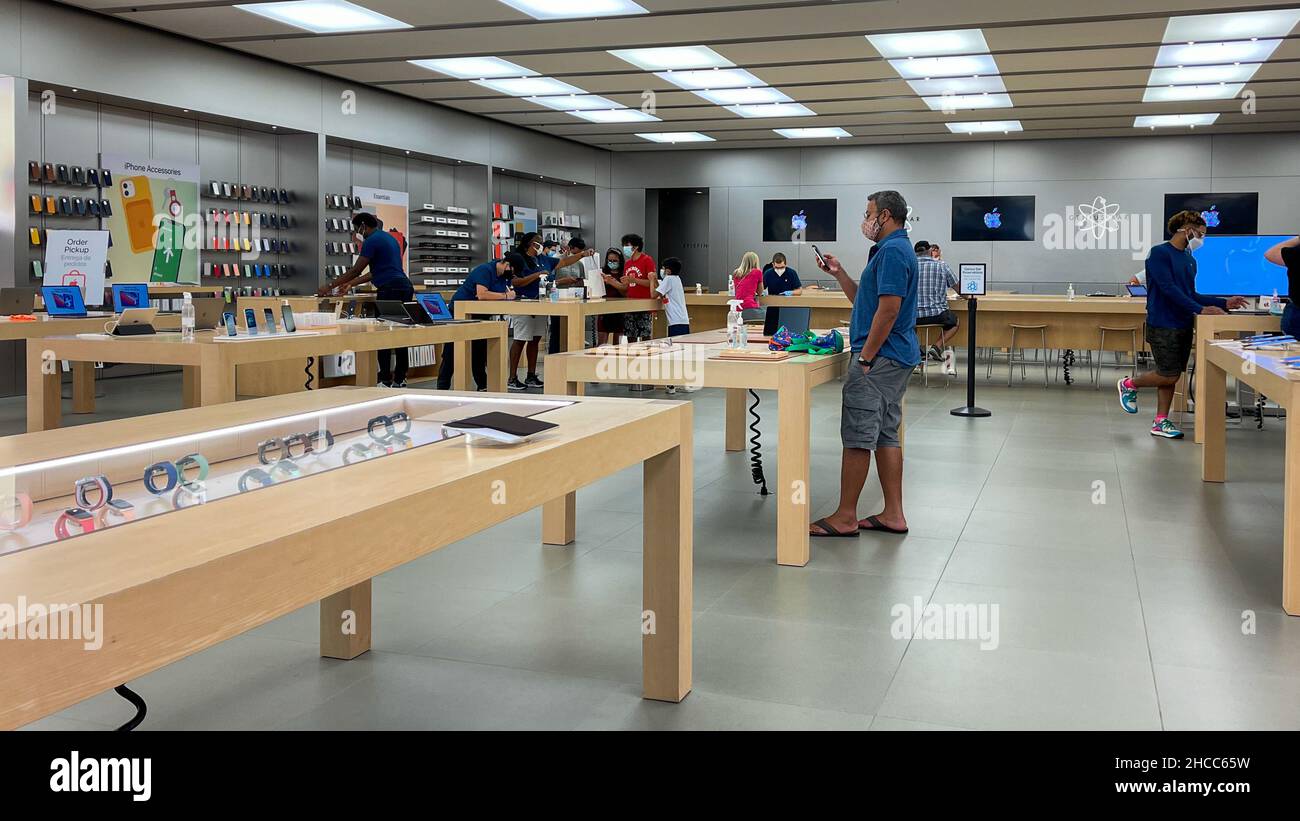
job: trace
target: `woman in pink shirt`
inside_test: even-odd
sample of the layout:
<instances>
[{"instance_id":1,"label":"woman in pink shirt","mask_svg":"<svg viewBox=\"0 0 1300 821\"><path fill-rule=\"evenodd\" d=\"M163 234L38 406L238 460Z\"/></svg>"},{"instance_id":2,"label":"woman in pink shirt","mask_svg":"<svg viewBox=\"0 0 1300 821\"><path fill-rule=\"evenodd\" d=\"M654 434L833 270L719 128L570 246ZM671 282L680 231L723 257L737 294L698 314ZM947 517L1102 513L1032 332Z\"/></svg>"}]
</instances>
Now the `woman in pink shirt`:
<instances>
[{"instance_id":1,"label":"woman in pink shirt","mask_svg":"<svg viewBox=\"0 0 1300 821\"><path fill-rule=\"evenodd\" d=\"M762 312L757 299L757 295L762 286L762 274L758 255L754 252L746 252L742 258L740 265L732 274L734 282L736 298L742 301L742 307L743 316L746 321L762 317Z\"/></svg>"}]
</instances>

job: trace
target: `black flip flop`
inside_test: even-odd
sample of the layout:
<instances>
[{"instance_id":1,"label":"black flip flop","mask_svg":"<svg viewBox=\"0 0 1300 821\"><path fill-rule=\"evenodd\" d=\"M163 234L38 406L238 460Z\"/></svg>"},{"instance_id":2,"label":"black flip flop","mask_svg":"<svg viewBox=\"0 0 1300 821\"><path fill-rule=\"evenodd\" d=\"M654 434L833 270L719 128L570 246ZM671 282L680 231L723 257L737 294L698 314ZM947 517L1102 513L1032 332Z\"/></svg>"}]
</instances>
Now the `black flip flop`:
<instances>
[{"instance_id":1,"label":"black flip flop","mask_svg":"<svg viewBox=\"0 0 1300 821\"><path fill-rule=\"evenodd\" d=\"M846 538L857 537L859 534L857 530L846 532L839 531L829 524L828 519L824 518L812 523L811 527L817 527L826 532L818 533L810 531L810 537L823 537Z\"/></svg>"},{"instance_id":2,"label":"black flip flop","mask_svg":"<svg viewBox=\"0 0 1300 821\"><path fill-rule=\"evenodd\" d=\"M868 517L864 520L859 521L859 530L871 532L873 531L899 535L903 535L909 532L908 528L900 529L892 528L880 522L879 517L874 515ZM870 527L864 526L863 521L870 523Z\"/></svg>"}]
</instances>

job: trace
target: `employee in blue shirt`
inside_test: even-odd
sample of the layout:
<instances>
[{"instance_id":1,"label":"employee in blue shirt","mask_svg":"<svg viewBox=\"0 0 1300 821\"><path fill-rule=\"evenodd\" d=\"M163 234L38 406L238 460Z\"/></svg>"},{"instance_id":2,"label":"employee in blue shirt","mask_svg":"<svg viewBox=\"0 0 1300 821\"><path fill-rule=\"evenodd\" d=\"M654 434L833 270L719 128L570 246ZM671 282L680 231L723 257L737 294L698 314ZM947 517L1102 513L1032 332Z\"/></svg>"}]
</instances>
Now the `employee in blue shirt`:
<instances>
[{"instance_id":1,"label":"employee in blue shirt","mask_svg":"<svg viewBox=\"0 0 1300 821\"><path fill-rule=\"evenodd\" d=\"M769 296L796 296L802 294L802 284L797 271L788 265L787 259L783 253L777 252L773 257L771 263L763 269L763 286ZM767 307L767 325L777 322L776 315L779 311L779 307Z\"/></svg>"},{"instance_id":2,"label":"employee in blue shirt","mask_svg":"<svg viewBox=\"0 0 1300 821\"><path fill-rule=\"evenodd\" d=\"M1131 415L1138 412L1138 389L1152 386L1158 390L1157 412L1150 432L1152 436L1173 439L1183 438L1183 434L1168 418L1176 383L1186 368L1193 341L1195 317L1199 314L1219 314L1246 305L1244 297L1236 296L1225 299L1201 295L1195 289L1196 261L1192 254L1202 246L1207 230L1206 222L1199 212L1184 210L1172 216L1167 225L1171 240L1151 248L1145 267L1148 292L1146 330L1145 334L1156 368L1135 378L1121 378L1117 384L1120 406Z\"/></svg>"},{"instance_id":3,"label":"employee in blue shirt","mask_svg":"<svg viewBox=\"0 0 1300 821\"><path fill-rule=\"evenodd\" d=\"M540 389L545 387L536 372L540 341L547 328L547 316L511 316L512 342L509 357L509 370L508 391L517 392L531 388ZM524 269L515 275L512 284L519 300L535 300L539 299L540 279L544 274L551 281L554 270L574 264L585 256L593 255L594 251L586 250L561 257L549 256L543 253L543 242L540 233L530 232L521 236L515 250L524 260ZM528 368L525 382L518 379L519 362L526 347Z\"/></svg>"},{"instance_id":4,"label":"employee in blue shirt","mask_svg":"<svg viewBox=\"0 0 1300 821\"><path fill-rule=\"evenodd\" d=\"M414 298L414 287L404 271L403 255L399 242L393 235L382 230L379 220L372 214L363 211L352 218L353 229L363 240L358 258L354 265L333 284L324 286L318 291L318 295L344 295L357 286L370 282L377 289L377 299L407 302ZM379 386L404 388L409 362L409 348L377 351ZM391 364L395 354L396 368Z\"/></svg>"},{"instance_id":5,"label":"employee in blue shirt","mask_svg":"<svg viewBox=\"0 0 1300 821\"><path fill-rule=\"evenodd\" d=\"M509 253L501 260L486 262L474 268L454 293L451 303L452 312L457 301L476 301L515 300L515 293L510 287L511 280L521 272L524 266L524 258L516 253ZM487 340L473 340L471 344L471 370L478 391L487 390ZM448 343L443 346L437 384L440 390L450 390L455 367L452 344Z\"/></svg>"}]
</instances>

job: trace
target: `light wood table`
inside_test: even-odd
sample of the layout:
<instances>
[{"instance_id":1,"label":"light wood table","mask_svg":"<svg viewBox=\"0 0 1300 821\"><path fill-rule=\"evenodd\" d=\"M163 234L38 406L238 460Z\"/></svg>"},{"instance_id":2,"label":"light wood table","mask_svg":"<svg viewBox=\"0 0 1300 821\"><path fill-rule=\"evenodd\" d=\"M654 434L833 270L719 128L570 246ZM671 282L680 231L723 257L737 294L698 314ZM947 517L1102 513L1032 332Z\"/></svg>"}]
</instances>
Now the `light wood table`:
<instances>
[{"instance_id":1,"label":"light wood table","mask_svg":"<svg viewBox=\"0 0 1300 821\"><path fill-rule=\"evenodd\" d=\"M798 296L761 296L757 299L762 307L803 307L811 309L810 327L836 328L851 317L852 304L842 291L809 290ZM729 296L725 293L695 294L688 290L685 297L692 328L714 328L725 327L727 318Z\"/></svg>"},{"instance_id":2,"label":"light wood table","mask_svg":"<svg viewBox=\"0 0 1300 821\"><path fill-rule=\"evenodd\" d=\"M34 547L0 554L0 604L18 612L17 631L50 630L60 617L18 608L20 603L101 607L102 646L90 651L81 640L0 641L0 730L19 727L257 627L313 602L320 602L321 656L352 659L371 648L372 578L633 465L644 464L643 613L628 613L627 640L642 642L643 697L677 703L692 689L692 406L688 403L647 400L581 399L536 414L558 427L523 445L479 447L456 437L343 466L340 453L345 435L365 438L367 417L407 409L419 430L518 399L487 394L437 394L369 388L324 390L179 411L0 439L0 471L35 497L36 516L27 528L49 528L48 515L69 505L73 477L103 472L119 495L144 506L138 519L58 542L45 529ZM323 422L340 437L337 450L304 460L306 475L247 493L233 492L178 511L143 492L140 476L151 462L199 449L213 463L208 485L214 488L257 463L256 442L270 424L312 429ZM427 409L448 398L464 403L435 413ZM92 461L84 467L65 463L80 455Z\"/></svg>"},{"instance_id":3,"label":"light wood table","mask_svg":"<svg viewBox=\"0 0 1300 821\"><path fill-rule=\"evenodd\" d=\"M822 356L800 355L776 362L723 361L712 358L724 347L710 342L689 344L693 335L674 338L674 352L644 357L609 356L575 352L549 356L545 376L547 395L574 395L583 382L650 385L675 385L726 389L725 451L738 453L746 448L745 401L747 389L776 390L778 405L777 479L772 492L777 508L776 558L779 565L804 566L810 561L810 479L811 389L843 375L850 353ZM544 539L549 544L568 544L574 540L574 512L576 497L572 494L549 503L544 509ZM750 344L753 350L767 350L765 345Z\"/></svg>"},{"instance_id":4,"label":"light wood table","mask_svg":"<svg viewBox=\"0 0 1300 821\"><path fill-rule=\"evenodd\" d=\"M455 303L456 318L467 318L497 315L510 316L555 316L561 319L561 351L578 351L585 347L585 323L586 317L643 312L662 312L663 304L659 299L634 299L617 298L613 299L542 301L528 300L479 300L459 301Z\"/></svg>"},{"instance_id":5,"label":"light wood table","mask_svg":"<svg viewBox=\"0 0 1300 821\"><path fill-rule=\"evenodd\" d=\"M1194 384L1195 411L1193 442L1204 443L1205 415L1199 411L1205 407L1205 381L1198 376L1204 372L1205 354L1211 339L1243 332L1261 333L1280 330L1280 316L1233 313L1222 315L1200 315L1196 317L1193 351L1196 377ZM1187 395L1184 387L1183 395Z\"/></svg>"},{"instance_id":6,"label":"light wood table","mask_svg":"<svg viewBox=\"0 0 1300 821\"><path fill-rule=\"evenodd\" d=\"M977 324L977 344L981 347L1005 348L1010 345L1011 324L1046 325L1046 345L1047 349L1086 351L1101 350L1099 326L1133 327L1137 336L1136 348L1140 351L1143 347L1143 330L1146 314L1146 300L1127 297L1080 297L1070 300L1063 296L1045 295L1001 295L978 297ZM1130 339L1117 334L1108 334L1106 351L1128 351ZM960 298L951 298L948 305L964 326L967 319L967 302ZM1034 343L1040 339L1036 332L1026 337L1023 333L1018 336L1018 344ZM966 342L965 331L954 337L952 344L963 347Z\"/></svg>"},{"instance_id":7,"label":"light wood table","mask_svg":"<svg viewBox=\"0 0 1300 821\"><path fill-rule=\"evenodd\" d=\"M489 388L500 391L505 388L506 354L506 324L501 322L475 322L426 326L340 326L336 328L309 329L314 332L234 341L216 341L218 332L203 331L191 342L184 342L176 332L134 337L47 337L41 346L29 346L27 360L27 419L29 432L60 427L61 419L58 373L47 373L49 358L79 362L106 361L180 366L183 370L183 397L185 407L198 407L236 401L236 368L245 364L314 358L351 352L356 354L356 385L367 386L376 383L377 358L363 354L380 350L422 345L452 343L457 357L467 355L470 340L487 339ZM458 368L452 386L458 390L468 390L469 368ZM293 390L305 390L306 376Z\"/></svg>"},{"instance_id":8,"label":"light wood table","mask_svg":"<svg viewBox=\"0 0 1300 821\"><path fill-rule=\"evenodd\" d=\"M0 318L0 341L25 341L29 350L37 346L30 345L30 340L47 338L53 336L83 333L102 333L106 322L110 321L114 315L110 312L97 312L85 318L52 318L43 313L37 314L37 321L13 321L7 318ZM95 361L116 361L112 360L71 361L72 385L72 413L92 413L95 408ZM161 330L177 330L180 326L180 314L163 314L155 317L154 326ZM58 368L58 361L48 360L45 369Z\"/></svg>"},{"instance_id":9,"label":"light wood table","mask_svg":"<svg viewBox=\"0 0 1300 821\"><path fill-rule=\"evenodd\" d=\"M1254 388L1287 410L1285 426L1282 607L1289 615L1300 616L1300 377L1280 363L1281 356L1298 355L1296 350L1283 354L1259 351L1246 353L1237 346L1212 345L1207 345L1197 378L1204 389L1204 405L1198 404L1197 419L1204 418L1204 441L1202 451L1202 479L1207 482L1226 482L1226 422L1225 403L1228 374Z\"/></svg>"}]
</instances>

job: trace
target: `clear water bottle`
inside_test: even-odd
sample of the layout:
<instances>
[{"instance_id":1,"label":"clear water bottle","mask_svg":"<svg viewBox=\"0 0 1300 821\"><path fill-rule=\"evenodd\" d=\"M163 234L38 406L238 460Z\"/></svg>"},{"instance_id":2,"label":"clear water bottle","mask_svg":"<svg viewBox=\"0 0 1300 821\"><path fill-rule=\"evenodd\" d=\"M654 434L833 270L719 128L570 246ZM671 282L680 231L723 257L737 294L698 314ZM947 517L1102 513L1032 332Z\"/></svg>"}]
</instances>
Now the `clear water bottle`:
<instances>
[{"instance_id":1,"label":"clear water bottle","mask_svg":"<svg viewBox=\"0 0 1300 821\"><path fill-rule=\"evenodd\" d=\"M193 341L195 336L195 309L192 299L191 293L185 292L183 296L183 303L181 309L181 332L183 341Z\"/></svg>"},{"instance_id":2,"label":"clear water bottle","mask_svg":"<svg viewBox=\"0 0 1300 821\"><path fill-rule=\"evenodd\" d=\"M1074 288L1072 283L1069 283L1067 290L1067 300L1074 300L1075 296Z\"/></svg>"}]
</instances>

